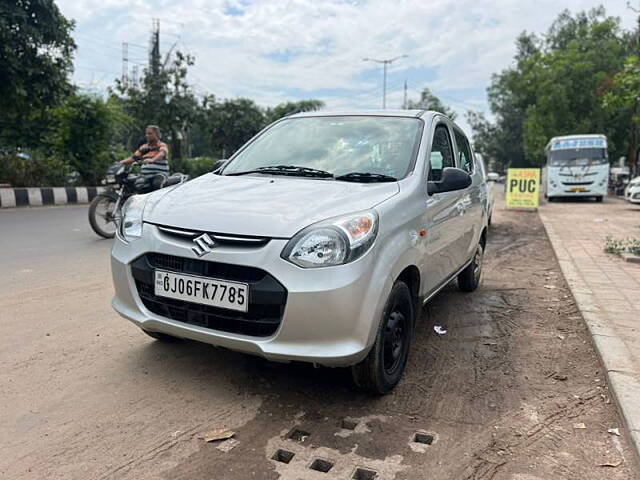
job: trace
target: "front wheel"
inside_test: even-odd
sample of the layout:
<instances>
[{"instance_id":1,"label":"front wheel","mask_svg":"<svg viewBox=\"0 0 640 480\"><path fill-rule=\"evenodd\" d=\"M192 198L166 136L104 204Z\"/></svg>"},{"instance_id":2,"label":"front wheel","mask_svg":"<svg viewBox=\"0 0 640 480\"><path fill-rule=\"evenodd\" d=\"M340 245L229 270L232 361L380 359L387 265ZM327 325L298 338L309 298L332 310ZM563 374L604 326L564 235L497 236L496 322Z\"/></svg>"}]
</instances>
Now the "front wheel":
<instances>
[{"instance_id":1,"label":"front wheel","mask_svg":"<svg viewBox=\"0 0 640 480\"><path fill-rule=\"evenodd\" d=\"M92 201L89 207L88 215L90 224L95 233L105 238L114 238L117 229L116 212L116 200L113 196L102 193L96 196Z\"/></svg>"},{"instance_id":2,"label":"front wheel","mask_svg":"<svg viewBox=\"0 0 640 480\"><path fill-rule=\"evenodd\" d=\"M483 243L479 243L476 252L472 261L457 277L459 289L465 292L471 292L477 289L480 283L482 271L482 266L484 251Z\"/></svg>"},{"instance_id":3,"label":"front wheel","mask_svg":"<svg viewBox=\"0 0 640 480\"><path fill-rule=\"evenodd\" d=\"M377 394L386 394L392 391L401 378L406 366L414 324L414 302L408 286L403 281L398 281L393 287L384 309L374 344L364 360L351 368L354 381L359 388Z\"/></svg>"},{"instance_id":4,"label":"front wheel","mask_svg":"<svg viewBox=\"0 0 640 480\"><path fill-rule=\"evenodd\" d=\"M603 200L603 196L596 196L595 199L596 202L601 203Z\"/></svg>"}]
</instances>

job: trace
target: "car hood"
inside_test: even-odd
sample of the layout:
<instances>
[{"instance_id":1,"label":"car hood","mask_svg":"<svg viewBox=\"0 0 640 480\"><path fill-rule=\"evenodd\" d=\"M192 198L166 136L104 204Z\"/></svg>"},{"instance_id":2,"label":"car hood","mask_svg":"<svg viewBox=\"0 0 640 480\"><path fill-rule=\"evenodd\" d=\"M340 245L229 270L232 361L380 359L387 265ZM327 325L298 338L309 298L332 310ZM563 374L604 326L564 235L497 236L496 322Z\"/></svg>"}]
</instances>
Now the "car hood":
<instances>
[{"instance_id":1,"label":"car hood","mask_svg":"<svg viewBox=\"0 0 640 480\"><path fill-rule=\"evenodd\" d=\"M289 238L306 226L325 219L371 208L398 193L399 187L397 182L369 184L307 178L259 175L253 176L224 176L206 174L166 192L159 191L151 195L144 211L144 220L151 223L193 230L242 235Z\"/></svg>"}]
</instances>

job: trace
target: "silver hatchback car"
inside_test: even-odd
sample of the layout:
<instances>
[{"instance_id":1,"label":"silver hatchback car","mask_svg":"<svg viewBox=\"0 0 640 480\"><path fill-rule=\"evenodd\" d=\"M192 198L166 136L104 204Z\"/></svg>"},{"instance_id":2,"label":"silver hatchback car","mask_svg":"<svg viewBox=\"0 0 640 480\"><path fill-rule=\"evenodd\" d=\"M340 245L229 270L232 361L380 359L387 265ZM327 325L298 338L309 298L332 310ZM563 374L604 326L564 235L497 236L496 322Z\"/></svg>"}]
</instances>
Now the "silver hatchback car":
<instances>
[{"instance_id":1,"label":"silver hatchback car","mask_svg":"<svg viewBox=\"0 0 640 480\"><path fill-rule=\"evenodd\" d=\"M404 370L420 307L454 278L462 291L474 291L479 284L487 232L487 186L464 133L447 116L429 111L317 112L287 116L266 128L215 171L178 186L132 197L123 207L122 220L112 252L115 310L157 340L187 338L279 361L300 361L332 367L350 367L357 385L372 392L387 393L398 383Z\"/></svg>"}]
</instances>

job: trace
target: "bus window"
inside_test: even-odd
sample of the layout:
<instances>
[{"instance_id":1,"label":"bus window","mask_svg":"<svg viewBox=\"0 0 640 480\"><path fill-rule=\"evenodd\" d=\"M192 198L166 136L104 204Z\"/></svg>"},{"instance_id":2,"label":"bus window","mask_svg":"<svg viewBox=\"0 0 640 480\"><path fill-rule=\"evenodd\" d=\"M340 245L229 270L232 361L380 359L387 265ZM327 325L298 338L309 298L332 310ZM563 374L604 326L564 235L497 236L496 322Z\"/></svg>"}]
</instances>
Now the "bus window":
<instances>
[{"instance_id":1,"label":"bus window","mask_svg":"<svg viewBox=\"0 0 640 480\"><path fill-rule=\"evenodd\" d=\"M548 155L548 164L551 166L578 166L597 165L607 163L606 150L601 148L581 148L579 149L557 150L550 151Z\"/></svg>"}]
</instances>

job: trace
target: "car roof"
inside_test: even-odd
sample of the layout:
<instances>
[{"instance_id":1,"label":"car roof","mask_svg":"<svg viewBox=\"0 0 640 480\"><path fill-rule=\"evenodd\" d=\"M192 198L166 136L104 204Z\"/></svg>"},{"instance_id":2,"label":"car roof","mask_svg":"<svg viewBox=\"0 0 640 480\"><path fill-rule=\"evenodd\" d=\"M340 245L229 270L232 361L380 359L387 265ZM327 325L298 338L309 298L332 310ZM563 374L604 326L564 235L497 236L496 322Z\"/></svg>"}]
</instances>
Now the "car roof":
<instances>
[{"instance_id":1,"label":"car roof","mask_svg":"<svg viewBox=\"0 0 640 480\"><path fill-rule=\"evenodd\" d=\"M433 116L439 112L436 112L416 109L408 110L398 109L370 110L363 109L361 110L326 110L303 112L288 115L286 118L317 117L322 116L382 116L423 118Z\"/></svg>"},{"instance_id":2,"label":"car roof","mask_svg":"<svg viewBox=\"0 0 640 480\"><path fill-rule=\"evenodd\" d=\"M454 127L467 137L463 129L445 114L437 111L429 110L410 109L408 110L399 109L369 110L364 109L362 110L326 110L303 112L291 114L283 118L295 118L337 116L369 116L392 117L421 118L428 123L435 115L447 117Z\"/></svg>"}]
</instances>

